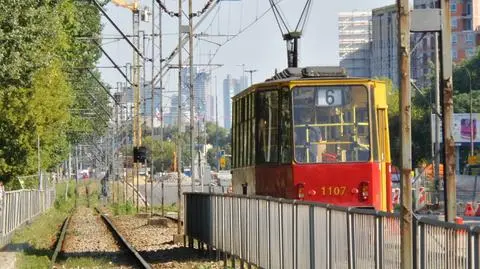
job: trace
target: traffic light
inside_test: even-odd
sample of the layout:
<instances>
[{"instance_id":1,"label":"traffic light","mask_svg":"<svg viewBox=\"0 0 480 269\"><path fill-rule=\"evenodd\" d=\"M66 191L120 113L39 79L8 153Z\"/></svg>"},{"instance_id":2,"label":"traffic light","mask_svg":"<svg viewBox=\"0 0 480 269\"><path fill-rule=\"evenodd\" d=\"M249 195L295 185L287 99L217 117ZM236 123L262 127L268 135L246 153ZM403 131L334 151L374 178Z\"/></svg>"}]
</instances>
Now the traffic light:
<instances>
[{"instance_id":1,"label":"traffic light","mask_svg":"<svg viewBox=\"0 0 480 269\"><path fill-rule=\"evenodd\" d=\"M137 163L143 163L146 161L147 157L147 148L142 146L140 147L134 147L133 152L134 158L134 162Z\"/></svg>"}]
</instances>

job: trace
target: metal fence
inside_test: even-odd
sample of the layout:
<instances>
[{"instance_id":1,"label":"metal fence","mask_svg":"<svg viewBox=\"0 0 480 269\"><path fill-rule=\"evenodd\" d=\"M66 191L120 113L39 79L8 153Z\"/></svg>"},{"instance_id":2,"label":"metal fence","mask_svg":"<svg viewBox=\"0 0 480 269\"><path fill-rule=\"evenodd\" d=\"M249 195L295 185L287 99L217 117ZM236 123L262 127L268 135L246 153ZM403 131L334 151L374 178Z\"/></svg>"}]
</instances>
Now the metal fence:
<instances>
[{"instance_id":1,"label":"metal fence","mask_svg":"<svg viewBox=\"0 0 480 269\"><path fill-rule=\"evenodd\" d=\"M55 199L55 187L44 190L21 190L4 192L0 200L0 249L10 242L11 237L16 229L41 213L53 206Z\"/></svg>"},{"instance_id":2,"label":"metal fence","mask_svg":"<svg viewBox=\"0 0 480 269\"><path fill-rule=\"evenodd\" d=\"M262 268L326 268L330 269L353 268L365 269L378 268L400 268L400 221L398 215L366 209L346 208L329 205L273 198L201 193L185 193L185 233L188 238L195 239L213 248L249 264ZM480 229L473 229L466 225L459 225L426 218L414 219L414 243L413 248L415 268L430 268L434 269L451 268L479 268L479 259Z\"/></svg>"}]
</instances>

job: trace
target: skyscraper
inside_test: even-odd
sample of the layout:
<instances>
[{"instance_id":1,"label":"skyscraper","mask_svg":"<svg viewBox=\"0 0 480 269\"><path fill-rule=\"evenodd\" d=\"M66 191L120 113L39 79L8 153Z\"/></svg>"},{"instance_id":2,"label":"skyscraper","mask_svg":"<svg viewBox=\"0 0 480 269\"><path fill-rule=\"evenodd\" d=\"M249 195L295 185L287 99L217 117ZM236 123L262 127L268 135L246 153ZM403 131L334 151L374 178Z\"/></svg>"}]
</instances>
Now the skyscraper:
<instances>
[{"instance_id":1,"label":"skyscraper","mask_svg":"<svg viewBox=\"0 0 480 269\"><path fill-rule=\"evenodd\" d=\"M394 87L398 88L399 84L398 63L398 26L397 5L390 5L372 10L372 47L371 70L371 77L386 77L390 78Z\"/></svg>"},{"instance_id":2,"label":"skyscraper","mask_svg":"<svg viewBox=\"0 0 480 269\"><path fill-rule=\"evenodd\" d=\"M230 128L231 126L231 99L233 91L233 83L232 79L230 75L227 75L227 77L223 82L223 127L226 128Z\"/></svg>"},{"instance_id":3,"label":"skyscraper","mask_svg":"<svg viewBox=\"0 0 480 269\"><path fill-rule=\"evenodd\" d=\"M453 63L458 63L473 56L478 44L476 31L480 25L478 18L480 15L480 0L455 0L450 2L451 20L451 38L452 46L451 50ZM431 83L431 75L434 71L431 64L435 62L435 37L433 33L425 34L418 33L414 35L413 41L415 48L412 53L412 78L416 80L419 87L428 87ZM414 0L414 8L418 9L433 8L439 8L439 0Z\"/></svg>"},{"instance_id":4,"label":"skyscraper","mask_svg":"<svg viewBox=\"0 0 480 269\"><path fill-rule=\"evenodd\" d=\"M240 77L240 79L235 79L230 76L232 75L227 75L223 82L223 127L227 128L231 128L231 121L232 115L231 106L232 108L231 98L235 95L242 91L246 86L244 85L245 81L246 83L245 76Z\"/></svg>"}]
</instances>

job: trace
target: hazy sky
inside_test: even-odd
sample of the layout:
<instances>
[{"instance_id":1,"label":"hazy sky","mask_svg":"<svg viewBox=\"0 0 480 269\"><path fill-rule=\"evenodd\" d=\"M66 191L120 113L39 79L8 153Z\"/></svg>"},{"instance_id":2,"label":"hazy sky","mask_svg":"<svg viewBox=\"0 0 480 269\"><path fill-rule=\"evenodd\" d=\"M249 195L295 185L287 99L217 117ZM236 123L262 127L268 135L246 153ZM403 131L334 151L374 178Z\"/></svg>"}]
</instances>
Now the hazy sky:
<instances>
[{"instance_id":1,"label":"hazy sky","mask_svg":"<svg viewBox=\"0 0 480 269\"><path fill-rule=\"evenodd\" d=\"M223 78L225 74L229 73L235 76L240 76L242 72L242 67L237 65L244 64L246 69L258 69L254 76L254 81L261 81L273 74L275 68L282 69L286 66L286 48L273 14L270 9L266 15L259 19L249 28L220 47L212 63L224 65L214 71L217 78ZM337 21L338 13L344 11L361 11L392 4L395 0L353 0L319 1L314 0L311 12L300 43L300 65L338 65L338 38ZM246 0L222 2L204 21L196 32L208 32L213 35L234 35L261 16L269 7L269 0ZM116 62L121 65L132 61L132 51L124 41L104 40L104 47ZM164 47L164 56L169 54L177 43L178 19L163 15ZM126 34L131 34L132 15L128 9L108 4L107 9L108 14ZM306 0L277 0L292 29L296 23ZM219 47L206 41L195 39L195 64L204 64L208 62L208 53L212 53ZM118 72L111 70L103 70L104 80L113 85L123 79ZM103 34L106 38L119 33L103 18L104 26ZM178 11L178 0L165 0L166 7L173 11ZM195 10L199 10L207 0L193 0ZM210 37L209 41L217 43L225 43L226 38ZM141 28L150 33L151 29L151 23L141 23ZM142 0L141 6L151 6L152 0ZM106 58L102 57L100 65L111 65ZM188 11L188 1L183 1L184 11ZM151 49L149 42L147 48L149 57ZM147 81L151 71L147 71ZM184 61L188 54L184 53ZM172 61L175 65L178 60Z\"/></svg>"},{"instance_id":2,"label":"hazy sky","mask_svg":"<svg viewBox=\"0 0 480 269\"><path fill-rule=\"evenodd\" d=\"M237 78L243 74L243 69L254 69L259 70L253 76L253 82L260 82L272 76L276 67L279 71L287 66L286 57L286 46L272 12L268 0L245 0L241 1L223 1L205 19L194 33L205 33L210 35L195 39L194 64L205 64L209 62L223 65L219 67L212 67L212 76L217 78L218 91L222 90L222 82L228 73ZM337 20L339 12L360 11L369 10L387 5L394 4L395 0L347 0L325 1L314 0L311 12L300 43L300 66L315 65L338 65L338 27ZM125 41L104 39L103 47L119 66L132 61L132 50ZM178 42L178 19L163 14L163 57L169 55ZM106 7L109 15L126 34L132 34L132 15L128 9L109 4ZM287 21L293 31L306 0L276 0L279 6L287 18ZM120 73L112 69L101 69L104 81L115 87L117 81L124 81ZM178 74L176 69L172 69L164 79L166 91L176 91L176 83ZM119 36L115 29L103 17L104 27L103 34L105 38ZM164 0L168 9L176 12L178 8L178 0ZM208 0L193 0L195 11L200 9ZM141 26L147 33L151 33L151 22L145 23L141 22ZM111 65L106 57L102 57L99 66ZM140 6L152 6L152 0L142 0ZM147 57L151 57L151 43L147 41ZM151 79L151 68L147 66L146 81ZM186 64L188 45L184 47L183 59ZM183 1L184 13L188 12L188 1ZM158 61L159 48L155 48L155 56ZM174 59L171 64L177 64L178 60ZM158 12L156 11L155 20L158 21ZM209 67L201 67L207 71ZM199 18L194 19L195 24ZM186 19L183 24L187 24Z\"/></svg>"}]
</instances>

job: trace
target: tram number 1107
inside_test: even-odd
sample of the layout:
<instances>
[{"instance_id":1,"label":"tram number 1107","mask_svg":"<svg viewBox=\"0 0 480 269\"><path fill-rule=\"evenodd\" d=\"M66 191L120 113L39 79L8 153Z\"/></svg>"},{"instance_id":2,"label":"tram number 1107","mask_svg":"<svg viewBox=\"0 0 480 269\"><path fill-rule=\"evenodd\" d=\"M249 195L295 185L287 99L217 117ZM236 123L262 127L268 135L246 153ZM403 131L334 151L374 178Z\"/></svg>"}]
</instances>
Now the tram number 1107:
<instances>
[{"instance_id":1,"label":"tram number 1107","mask_svg":"<svg viewBox=\"0 0 480 269\"><path fill-rule=\"evenodd\" d=\"M342 196L345 194L346 190L346 186L322 186L320 189L320 194L324 196Z\"/></svg>"}]
</instances>

